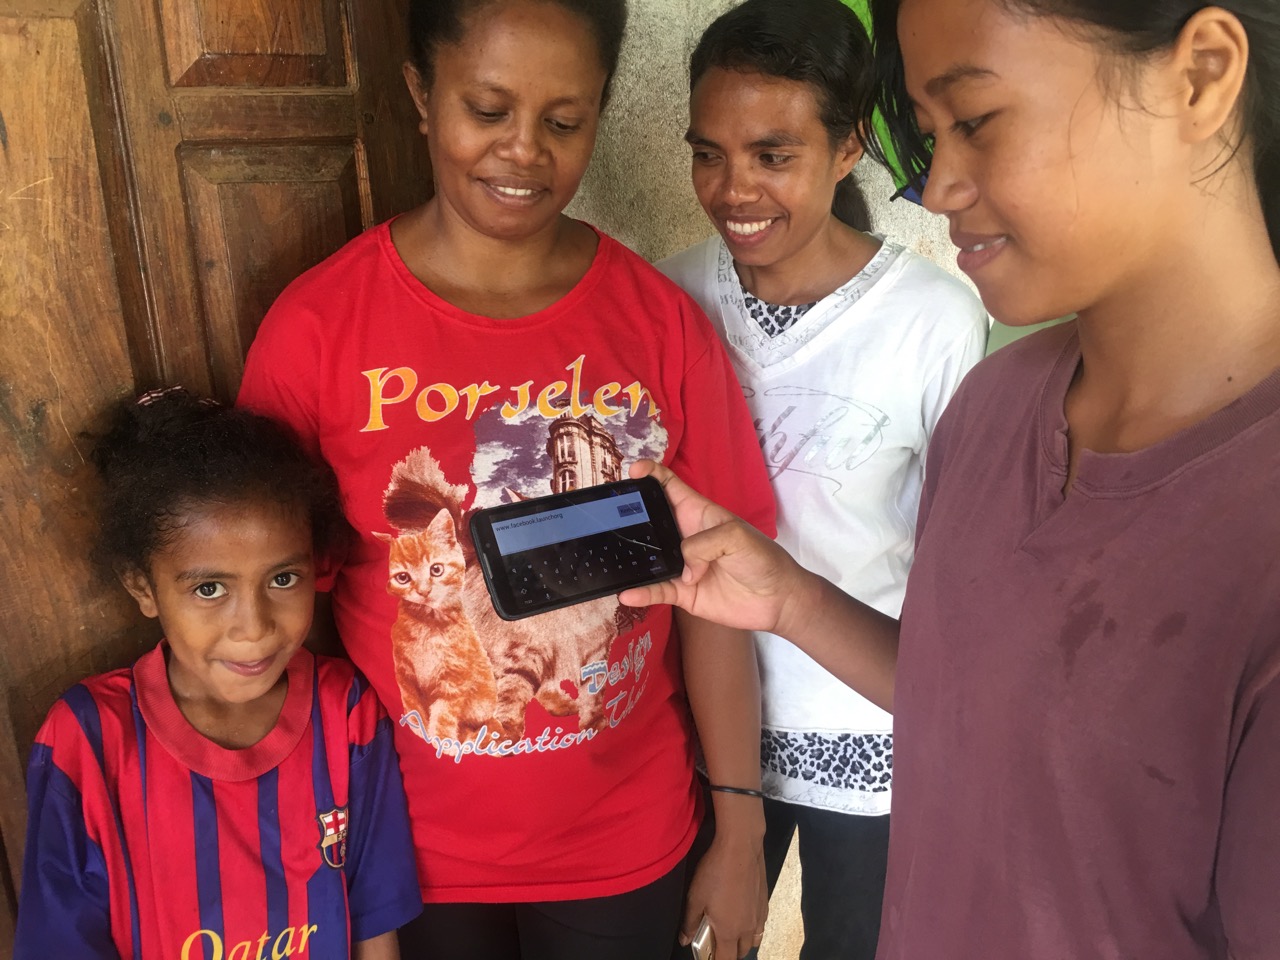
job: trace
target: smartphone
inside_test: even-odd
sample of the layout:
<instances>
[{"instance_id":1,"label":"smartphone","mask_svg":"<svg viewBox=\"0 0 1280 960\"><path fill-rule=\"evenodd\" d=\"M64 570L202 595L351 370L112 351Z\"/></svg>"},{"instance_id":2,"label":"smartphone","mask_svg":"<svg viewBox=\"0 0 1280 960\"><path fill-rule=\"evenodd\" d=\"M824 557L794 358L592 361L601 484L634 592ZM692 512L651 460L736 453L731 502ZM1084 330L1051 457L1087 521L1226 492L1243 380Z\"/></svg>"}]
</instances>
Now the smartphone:
<instances>
[{"instance_id":1,"label":"smartphone","mask_svg":"<svg viewBox=\"0 0 1280 960\"><path fill-rule=\"evenodd\" d=\"M495 610L503 619L515 620L616 593L626 588L664 581L679 576L684 567L680 534L660 483L650 477L599 485L476 511L470 521L472 539Z\"/></svg>"},{"instance_id":2,"label":"smartphone","mask_svg":"<svg viewBox=\"0 0 1280 960\"><path fill-rule=\"evenodd\" d=\"M697 931L690 945L694 960L714 960L715 952L715 941L714 932L706 915L704 915Z\"/></svg>"}]
</instances>

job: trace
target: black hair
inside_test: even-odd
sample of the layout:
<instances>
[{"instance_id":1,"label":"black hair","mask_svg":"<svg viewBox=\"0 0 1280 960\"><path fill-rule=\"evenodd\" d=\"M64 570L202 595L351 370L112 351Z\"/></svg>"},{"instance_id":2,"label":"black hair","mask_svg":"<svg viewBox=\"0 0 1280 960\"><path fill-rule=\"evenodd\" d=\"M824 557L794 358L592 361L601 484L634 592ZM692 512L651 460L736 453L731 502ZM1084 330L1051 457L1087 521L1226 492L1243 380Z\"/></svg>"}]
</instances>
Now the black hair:
<instances>
[{"instance_id":1,"label":"black hair","mask_svg":"<svg viewBox=\"0 0 1280 960\"><path fill-rule=\"evenodd\" d=\"M748 0L716 19L703 34L690 58L690 92L709 68L755 73L806 83L814 90L820 116L833 148L854 135L865 146L861 122L876 91L872 47L860 19L840 0ZM838 185L832 211L841 220L860 229L866 229L866 208L851 174Z\"/></svg>"},{"instance_id":2,"label":"black hair","mask_svg":"<svg viewBox=\"0 0 1280 960\"><path fill-rule=\"evenodd\" d=\"M479 10L501 0L410 0L408 22L410 58L422 79L424 86L429 88L434 78L434 65L436 53L441 46L457 44L464 38L466 18ZM605 70L606 78L602 93L601 109L607 104L619 60L627 19L627 0L538 0L557 4L578 16L587 24L595 38L600 61Z\"/></svg>"},{"instance_id":3,"label":"black hair","mask_svg":"<svg viewBox=\"0 0 1280 960\"><path fill-rule=\"evenodd\" d=\"M339 487L330 467L305 452L294 435L283 425L267 417L200 399L177 387L121 401L106 412L103 432L95 438L91 458L102 482L98 506L99 533L92 557L107 577L149 572L151 556L178 537L190 511L206 504L269 503L297 510L309 521L314 549L318 557L338 557L351 532L342 513Z\"/></svg>"},{"instance_id":4,"label":"black hair","mask_svg":"<svg viewBox=\"0 0 1280 960\"><path fill-rule=\"evenodd\" d=\"M1211 5L1228 11L1240 20L1249 37L1250 55L1241 107L1243 139L1252 149L1252 165L1273 251L1280 260L1280 95L1280 6L1273 0L1223 0L1212 5L1199 0L1001 0L1006 6L1036 15L1058 17L1100 29L1105 43L1119 53L1139 58L1171 47L1193 14ZM900 0L871 0L878 94L876 101L885 118L894 150L910 179L917 185L929 165L929 145L918 129L905 87L900 47L896 35ZM885 154L873 143L868 148L882 161Z\"/></svg>"}]
</instances>

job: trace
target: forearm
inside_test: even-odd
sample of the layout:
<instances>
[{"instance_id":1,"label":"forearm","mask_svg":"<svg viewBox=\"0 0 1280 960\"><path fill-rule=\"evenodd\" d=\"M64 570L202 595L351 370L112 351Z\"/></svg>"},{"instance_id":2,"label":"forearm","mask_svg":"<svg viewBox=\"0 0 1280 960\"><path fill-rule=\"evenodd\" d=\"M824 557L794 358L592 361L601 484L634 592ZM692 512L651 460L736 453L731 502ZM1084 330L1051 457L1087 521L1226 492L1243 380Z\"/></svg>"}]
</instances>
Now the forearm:
<instances>
[{"instance_id":1,"label":"forearm","mask_svg":"<svg viewBox=\"0 0 1280 960\"><path fill-rule=\"evenodd\" d=\"M400 960L400 955L396 933L392 931L367 940L357 942L353 945L352 960Z\"/></svg>"},{"instance_id":2,"label":"forearm","mask_svg":"<svg viewBox=\"0 0 1280 960\"><path fill-rule=\"evenodd\" d=\"M776 632L794 644L831 673L869 700L887 711L892 712L900 622L858 601L818 575L804 570L783 609Z\"/></svg>"},{"instance_id":3,"label":"forearm","mask_svg":"<svg viewBox=\"0 0 1280 960\"><path fill-rule=\"evenodd\" d=\"M680 633L685 685L711 783L756 790L760 789L760 687L754 645L747 631L719 626L676 609L675 614ZM763 811L759 799L741 795L713 792L718 836L730 834L755 843L763 836Z\"/></svg>"},{"instance_id":4,"label":"forearm","mask_svg":"<svg viewBox=\"0 0 1280 960\"><path fill-rule=\"evenodd\" d=\"M869 700L891 712L899 633L898 622L851 598L824 579L801 567L783 548L740 519L693 491L668 469L651 461L642 461L632 466L632 476L652 475L660 479L675 510L684 539L685 570L680 578L623 592L622 602L634 605L668 603L716 621L744 628L764 630L783 636ZM700 663L695 661L692 666L691 703L702 693L698 690ZM716 720L698 718L700 726ZM690 652L701 657L695 646Z\"/></svg>"}]
</instances>

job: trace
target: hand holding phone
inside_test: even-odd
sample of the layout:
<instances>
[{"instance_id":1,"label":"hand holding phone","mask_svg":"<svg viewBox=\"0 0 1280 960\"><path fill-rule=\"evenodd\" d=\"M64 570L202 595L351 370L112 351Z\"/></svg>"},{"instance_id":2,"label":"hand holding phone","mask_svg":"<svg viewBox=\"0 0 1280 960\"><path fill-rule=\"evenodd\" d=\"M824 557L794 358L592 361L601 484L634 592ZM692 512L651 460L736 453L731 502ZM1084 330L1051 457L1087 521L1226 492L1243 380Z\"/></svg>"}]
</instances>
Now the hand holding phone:
<instances>
[{"instance_id":1,"label":"hand holding phone","mask_svg":"<svg viewBox=\"0 0 1280 960\"><path fill-rule=\"evenodd\" d=\"M477 511L470 520L472 538L495 610L503 619L514 620L680 576L684 566L679 531L660 484L651 477L594 486Z\"/></svg>"},{"instance_id":2,"label":"hand holding phone","mask_svg":"<svg viewBox=\"0 0 1280 960\"><path fill-rule=\"evenodd\" d=\"M690 945L695 960L714 960L715 954L715 941L714 932L710 924L709 918L704 914L698 929Z\"/></svg>"},{"instance_id":3,"label":"hand holding phone","mask_svg":"<svg viewBox=\"0 0 1280 960\"><path fill-rule=\"evenodd\" d=\"M814 594L812 584L822 579L801 567L781 546L725 508L700 495L665 466L644 459L632 465L631 471L660 479L683 532L686 572L683 577L626 591L622 603L637 606L665 603L679 606L698 617L732 627L781 633L785 615L795 608L806 614L810 612L796 598Z\"/></svg>"}]
</instances>

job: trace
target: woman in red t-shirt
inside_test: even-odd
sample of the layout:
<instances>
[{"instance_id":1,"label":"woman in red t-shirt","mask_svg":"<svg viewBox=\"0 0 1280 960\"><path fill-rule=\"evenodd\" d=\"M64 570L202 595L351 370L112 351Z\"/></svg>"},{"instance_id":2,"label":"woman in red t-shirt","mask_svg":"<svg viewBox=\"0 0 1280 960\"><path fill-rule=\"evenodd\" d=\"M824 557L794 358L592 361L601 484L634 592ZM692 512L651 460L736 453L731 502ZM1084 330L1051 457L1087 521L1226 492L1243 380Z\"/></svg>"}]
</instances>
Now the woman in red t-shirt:
<instances>
[{"instance_id":1,"label":"woman in red t-shirt","mask_svg":"<svg viewBox=\"0 0 1280 960\"><path fill-rule=\"evenodd\" d=\"M563 214L586 170L626 23L624 0L418 0L410 5L411 60L404 69L430 153L436 193L427 204L362 235L292 284L273 306L249 354L240 402L287 420L334 465L358 539L334 580L332 606L343 644L393 713L426 911L402 936L405 958L659 958L707 914L726 957L745 953L762 929L766 909L760 840L758 680L746 635L663 609L642 612L605 599L508 624L495 616L467 537L467 517L473 509L624 477L626 460L661 458L772 534L773 504L752 424L725 353L694 301L620 244ZM688 706L692 707L712 783L749 792L715 792L716 834L693 879L682 927L685 863L699 817Z\"/></svg>"}]
</instances>

